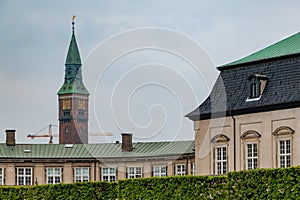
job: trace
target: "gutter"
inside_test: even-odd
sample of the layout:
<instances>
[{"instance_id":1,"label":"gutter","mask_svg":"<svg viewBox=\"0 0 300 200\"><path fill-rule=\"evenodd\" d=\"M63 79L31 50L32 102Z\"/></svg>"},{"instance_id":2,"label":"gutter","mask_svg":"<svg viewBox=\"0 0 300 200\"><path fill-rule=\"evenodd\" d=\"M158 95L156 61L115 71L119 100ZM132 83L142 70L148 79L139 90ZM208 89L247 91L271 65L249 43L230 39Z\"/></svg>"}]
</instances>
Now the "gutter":
<instances>
[{"instance_id":1,"label":"gutter","mask_svg":"<svg viewBox=\"0 0 300 200\"><path fill-rule=\"evenodd\" d=\"M233 133L234 137L233 135L234 139L233 137L234 147L234 153L233 157L234 161L234 171L236 171L236 120L234 116L231 111L229 111L229 115L232 117L233 121Z\"/></svg>"}]
</instances>

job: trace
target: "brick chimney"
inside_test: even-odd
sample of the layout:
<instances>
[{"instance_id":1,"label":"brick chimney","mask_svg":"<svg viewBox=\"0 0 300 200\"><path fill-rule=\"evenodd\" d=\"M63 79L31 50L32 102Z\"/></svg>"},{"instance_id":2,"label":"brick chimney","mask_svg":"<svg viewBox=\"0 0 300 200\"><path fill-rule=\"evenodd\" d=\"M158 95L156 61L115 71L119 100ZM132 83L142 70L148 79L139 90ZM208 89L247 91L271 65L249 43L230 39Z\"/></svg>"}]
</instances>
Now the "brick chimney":
<instances>
[{"instance_id":1,"label":"brick chimney","mask_svg":"<svg viewBox=\"0 0 300 200\"><path fill-rule=\"evenodd\" d=\"M122 135L122 151L128 151L126 152L132 151L133 147L132 142L132 134L130 133L124 133L120 134Z\"/></svg>"},{"instance_id":2,"label":"brick chimney","mask_svg":"<svg viewBox=\"0 0 300 200\"><path fill-rule=\"evenodd\" d=\"M6 130L6 145L9 146L15 146L15 134L16 130Z\"/></svg>"}]
</instances>

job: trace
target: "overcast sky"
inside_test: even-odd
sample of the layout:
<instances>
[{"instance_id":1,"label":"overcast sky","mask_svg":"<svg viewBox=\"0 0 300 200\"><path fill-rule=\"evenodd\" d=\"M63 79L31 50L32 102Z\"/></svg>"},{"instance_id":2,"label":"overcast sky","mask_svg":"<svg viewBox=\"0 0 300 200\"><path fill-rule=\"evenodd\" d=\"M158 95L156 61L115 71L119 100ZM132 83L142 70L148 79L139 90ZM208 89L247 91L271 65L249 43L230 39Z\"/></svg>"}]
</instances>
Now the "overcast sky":
<instances>
[{"instance_id":1,"label":"overcast sky","mask_svg":"<svg viewBox=\"0 0 300 200\"><path fill-rule=\"evenodd\" d=\"M113 132L114 136L104 140L98 137L90 138L90 142L111 142L119 139L122 131L133 132L136 141L185 140L193 140L193 123L183 116L200 104L209 93L209 86L204 85L217 75L215 67L240 58L298 32L300 28L300 2L295 0L280 1L276 0L254 1L243 1L231 0L225 1L207 0L181 1L177 0L153 1L104 1L100 0L80 1L51 1L29 0L25 1L9 0L0 0L0 87L1 91L0 106L0 142L4 142L6 128L17 129L17 142L48 142L41 139L29 140L25 135L35 133L50 123L58 125L57 91L63 83L65 58L71 35L71 16L76 14L76 36L83 62L90 63L83 66L84 81L91 94L90 113L90 132L106 131ZM166 36L176 32L173 41L188 54L192 54L191 47L180 39L184 35L200 45L209 57L203 58L205 67L214 75L198 81L192 68L177 55L155 49L145 50L126 55L114 62L101 80L99 74L93 77L97 70L91 63L102 62L102 58L122 47L127 47L126 41L132 41L132 34L127 40L122 37L124 43L113 43L109 38L117 40L116 35L135 29L140 29L146 27L155 27L165 30L160 38L152 34L153 40L158 39L158 42L169 42L170 51L175 48ZM96 56L99 60L90 61ZM98 83L92 82L98 77Z\"/></svg>"}]
</instances>

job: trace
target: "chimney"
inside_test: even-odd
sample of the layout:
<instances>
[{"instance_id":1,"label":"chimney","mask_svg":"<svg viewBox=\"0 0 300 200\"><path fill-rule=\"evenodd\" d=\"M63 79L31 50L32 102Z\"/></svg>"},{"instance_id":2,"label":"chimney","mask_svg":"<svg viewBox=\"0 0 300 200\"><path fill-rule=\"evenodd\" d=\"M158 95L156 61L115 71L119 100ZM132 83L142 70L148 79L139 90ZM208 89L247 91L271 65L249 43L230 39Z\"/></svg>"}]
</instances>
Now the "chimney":
<instances>
[{"instance_id":1,"label":"chimney","mask_svg":"<svg viewBox=\"0 0 300 200\"><path fill-rule=\"evenodd\" d=\"M16 130L6 130L6 145L9 146L15 146L15 134Z\"/></svg>"},{"instance_id":2,"label":"chimney","mask_svg":"<svg viewBox=\"0 0 300 200\"><path fill-rule=\"evenodd\" d=\"M132 134L130 133L124 133L120 134L122 135L122 151L128 151L126 152L132 151L133 148L132 143Z\"/></svg>"}]
</instances>

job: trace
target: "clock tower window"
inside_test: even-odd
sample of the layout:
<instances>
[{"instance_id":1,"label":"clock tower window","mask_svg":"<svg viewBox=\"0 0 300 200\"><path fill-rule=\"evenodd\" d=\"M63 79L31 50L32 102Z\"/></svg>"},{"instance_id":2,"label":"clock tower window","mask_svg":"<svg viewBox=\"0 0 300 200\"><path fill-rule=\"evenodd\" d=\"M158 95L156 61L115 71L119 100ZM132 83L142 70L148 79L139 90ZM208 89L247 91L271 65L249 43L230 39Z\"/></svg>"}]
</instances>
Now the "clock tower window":
<instances>
[{"instance_id":1,"label":"clock tower window","mask_svg":"<svg viewBox=\"0 0 300 200\"><path fill-rule=\"evenodd\" d=\"M84 111L79 111L78 113L79 117L84 117Z\"/></svg>"},{"instance_id":2,"label":"clock tower window","mask_svg":"<svg viewBox=\"0 0 300 200\"><path fill-rule=\"evenodd\" d=\"M70 116L70 111L68 110L64 110L63 112L63 116L66 117Z\"/></svg>"}]
</instances>

